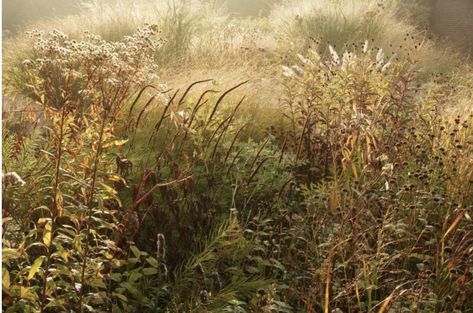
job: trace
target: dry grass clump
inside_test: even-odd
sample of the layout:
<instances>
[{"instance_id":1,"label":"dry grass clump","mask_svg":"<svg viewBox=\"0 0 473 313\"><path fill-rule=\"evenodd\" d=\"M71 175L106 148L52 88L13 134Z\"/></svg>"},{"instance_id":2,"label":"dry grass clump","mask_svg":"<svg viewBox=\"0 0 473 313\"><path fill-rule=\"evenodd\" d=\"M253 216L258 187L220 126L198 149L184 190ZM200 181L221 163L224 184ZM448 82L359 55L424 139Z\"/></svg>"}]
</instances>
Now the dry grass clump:
<instances>
[{"instance_id":1,"label":"dry grass clump","mask_svg":"<svg viewBox=\"0 0 473 313\"><path fill-rule=\"evenodd\" d=\"M461 61L454 49L440 48L438 44L433 42L431 36L426 29L421 29L416 25L411 23L400 10L399 4L394 1L357 1L347 0L334 2L322 0L318 1L295 1L275 7L271 18L282 41L291 46L288 48L296 52L317 44L323 53L328 53L328 44L339 49L349 49L361 46L365 39L370 40L372 45L382 48L387 52L410 59L414 59L422 70L431 73L450 72L459 67Z\"/></svg>"},{"instance_id":2,"label":"dry grass clump","mask_svg":"<svg viewBox=\"0 0 473 313\"><path fill-rule=\"evenodd\" d=\"M316 1L293 1L276 7L271 14L277 30L283 33L285 39L290 40L300 46L301 44L306 47L310 42L310 38L320 39L325 49L328 39L333 46L341 48L344 44L363 41L367 38L373 39L380 44L388 42L401 42L403 34L412 32L414 27L398 19L396 15L395 6L389 3L383 3L376 1L338 1L334 2L322 0Z\"/></svg>"}]
</instances>

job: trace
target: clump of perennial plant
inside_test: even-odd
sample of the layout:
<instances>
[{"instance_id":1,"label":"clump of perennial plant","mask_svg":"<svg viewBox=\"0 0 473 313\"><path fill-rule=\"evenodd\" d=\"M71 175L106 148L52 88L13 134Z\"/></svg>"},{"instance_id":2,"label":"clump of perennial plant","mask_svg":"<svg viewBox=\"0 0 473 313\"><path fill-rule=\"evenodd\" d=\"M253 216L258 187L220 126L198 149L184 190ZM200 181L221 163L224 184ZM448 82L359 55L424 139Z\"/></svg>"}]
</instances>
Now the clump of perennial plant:
<instances>
[{"instance_id":1,"label":"clump of perennial plant","mask_svg":"<svg viewBox=\"0 0 473 313\"><path fill-rule=\"evenodd\" d=\"M358 142L363 146L362 155L356 156L367 165L386 153L385 149L373 150L374 145L386 148L394 144L397 139L403 136L403 130L400 126L414 120L420 107L418 103L407 104L407 100L412 98L418 88L413 83L417 73L401 62L393 63L394 56L387 58L381 49L369 49L367 40L359 52L346 51L340 56L333 46L329 46L330 58L322 58L315 49L310 49L307 55L298 55L299 63L290 67L283 66L283 74L286 78L288 116L293 127L290 135L295 143L294 149L298 160L308 160L312 166L312 172L308 177L312 179L323 176L334 170L334 164L344 161L343 166L350 168L350 159L355 157L350 151ZM377 142L381 134L383 142Z\"/></svg>"},{"instance_id":2,"label":"clump of perennial plant","mask_svg":"<svg viewBox=\"0 0 473 313\"><path fill-rule=\"evenodd\" d=\"M134 35L126 37L120 42L107 42L99 36L86 32L84 40L80 41L70 39L62 32L55 30L47 34L37 31L28 32L35 40L33 50L37 58L25 60L23 64L28 76L28 81L31 86L30 95L33 99L48 107L58 108L72 103L78 110L92 105L100 105L104 107L110 107L114 104L124 100L130 94L133 86L141 86L156 79L157 66L153 61L154 52L163 45L164 41L158 37L159 31L156 25L148 25L137 30Z\"/></svg>"},{"instance_id":3,"label":"clump of perennial plant","mask_svg":"<svg viewBox=\"0 0 473 313\"><path fill-rule=\"evenodd\" d=\"M26 218L28 222L24 237L8 244L8 248L18 254L14 260L4 260L4 268L11 278L5 289L14 311L52 312L48 309L53 307L60 311L84 312L85 308L97 307L105 308L111 305L113 296L109 291L116 287L110 285L107 274L117 265L103 262L105 254L109 260L120 253L120 247L108 238L117 228L118 221L116 211L106 209L103 204L117 199L117 193L113 188L113 182L123 178L114 175L113 162L105 156L112 154L111 149L121 145L127 140L118 140L117 121L123 105L136 90L156 79L156 66L151 59L155 52L163 43L156 26L148 25L119 42L107 42L87 32L83 41L70 40L66 35L56 30L46 35L36 30L29 34L36 38L33 49L36 57L23 62L27 80L28 95L43 107L48 120L44 143L39 148L39 153L47 164L43 172L36 174L35 181L28 193L35 194L32 203L27 203ZM18 205L19 194L13 194L4 201L12 207ZM14 250L18 247L35 245L41 247L34 250ZM33 286L24 291L25 282ZM61 268L69 268L66 273ZM42 235L36 235L39 229Z\"/></svg>"}]
</instances>

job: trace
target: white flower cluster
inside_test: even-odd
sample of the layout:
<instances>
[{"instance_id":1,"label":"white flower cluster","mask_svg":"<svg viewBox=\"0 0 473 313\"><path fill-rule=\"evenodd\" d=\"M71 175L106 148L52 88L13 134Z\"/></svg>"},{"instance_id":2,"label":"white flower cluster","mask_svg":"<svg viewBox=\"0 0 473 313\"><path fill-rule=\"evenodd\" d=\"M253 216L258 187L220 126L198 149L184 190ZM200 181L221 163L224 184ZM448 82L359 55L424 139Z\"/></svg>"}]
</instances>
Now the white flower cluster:
<instances>
[{"instance_id":1,"label":"white flower cluster","mask_svg":"<svg viewBox=\"0 0 473 313\"><path fill-rule=\"evenodd\" d=\"M94 91L113 90L110 94L119 94L119 90L129 90L131 86L149 83L157 78L157 66L154 61L155 52L165 42L158 37L159 31L157 25L146 25L138 30L134 35L129 36L118 42L107 42L100 37L86 31L84 41L70 40L67 35L55 29L46 35L42 32L37 30L27 33L35 39L34 52L39 58L24 61L23 66L34 82L54 82L53 87L57 90L63 90L71 86L77 90L73 94L82 99L75 99L84 102L83 95L92 95ZM52 96L48 98L45 91L47 104L53 106L57 106L58 99Z\"/></svg>"},{"instance_id":2,"label":"white flower cluster","mask_svg":"<svg viewBox=\"0 0 473 313\"><path fill-rule=\"evenodd\" d=\"M283 66L283 75L290 78L302 79L309 73L320 72L316 69L325 68L332 69L339 68L345 70L354 66L359 57L355 52L350 51L346 51L340 56L332 45L328 45L329 59L322 62L321 57L315 49L309 49L309 55L306 57L299 54L297 56L301 62L304 69L297 65L290 66ZM378 71L382 73L392 66L392 61L397 55L393 55L387 62L385 59L385 55L382 49L378 49L378 50L371 65ZM362 48L361 53L370 58L373 51L369 49L369 44L366 40L361 46Z\"/></svg>"}]
</instances>

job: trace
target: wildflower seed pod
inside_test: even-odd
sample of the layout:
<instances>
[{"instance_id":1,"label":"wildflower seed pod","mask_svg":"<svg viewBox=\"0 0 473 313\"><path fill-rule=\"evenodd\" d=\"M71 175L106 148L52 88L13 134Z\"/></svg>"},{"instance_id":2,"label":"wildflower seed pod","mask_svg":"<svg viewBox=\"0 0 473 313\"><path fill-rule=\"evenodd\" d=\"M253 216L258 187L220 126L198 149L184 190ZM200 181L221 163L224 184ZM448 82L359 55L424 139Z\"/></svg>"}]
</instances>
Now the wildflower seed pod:
<instances>
[{"instance_id":1,"label":"wildflower seed pod","mask_svg":"<svg viewBox=\"0 0 473 313\"><path fill-rule=\"evenodd\" d=\"M262 288L260 288L257 290L257 294L261 297L266 295L266 290Z\"/></svg>"},{"instance_id":2,"label":"wildflower seed pod","mask_svg":"<svg viewBox=\"0 0 473 313\"><path fill-rule=\"evenodd\" d=\"M200 292L200 300L203 305L207 305L209 303L210 299L211 293L209 293L206 289L202 289Z\"/></svg>"},{"instance_id":3,"label":"wildflower seed pod","mask_svg":"<svg viewBox=\"0 0 473 313\"><path fill-rule=\"evenodd\" d=\"M264 307L268 306L269 302L266 296L262 297L258 302L258 306L261 308L265 308Z\"/></svg>"},{"instance_id":4,"label":"wildflower seed pod","mask_svg":"<svg viewBox=\"0 0 473 313\"><path fill-rule=\"evenodd\" d=\"M157 260L163 260L165 257L165 236L161 233L160 232L157 236L156 244L157 248L156 257L157 255Z\"/></svg>"},{"instance_id":5,"label":"wildflower seed pod","mask_svg":"<svg viewBox=\"0 0 473 313\"><path fill-rule=\"evenodd\" d=\"M215 271L211 274L212 280L212 287L214 291L217 291L221 289L222 288L222 284L219 273Z\"/></svg>"}]
</instances>

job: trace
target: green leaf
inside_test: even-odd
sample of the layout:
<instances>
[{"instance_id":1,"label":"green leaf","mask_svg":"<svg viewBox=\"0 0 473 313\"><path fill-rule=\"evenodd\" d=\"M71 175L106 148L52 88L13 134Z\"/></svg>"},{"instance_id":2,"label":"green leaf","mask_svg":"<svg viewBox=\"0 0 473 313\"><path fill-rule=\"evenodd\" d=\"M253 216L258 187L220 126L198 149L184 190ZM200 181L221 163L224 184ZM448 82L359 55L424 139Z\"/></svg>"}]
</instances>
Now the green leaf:
<instances>
[{"instance_id":1,"label":"green leaf","mask_svg":"<svg viewBox=\"0 0 473 313\"><path fill-rule=\"evenodd\" d=\"M120 282L122 279L122 274L120 273L111 273L110 276L111 279L116 282Z\"/></svg>"},{"instance_id":2,"label":"green leaf","mask_svg":"<svg viewBox=\"0 0 473 313\"><path fill-rule=\"evenodd\" d=\"M143 276L141 273L137 272L132 272L134 273L131 273L128 279L129 282L133 283L135 282Z\"/></svg>"},{"instance_id":3,"label":"green leaf","mask_svg":"<svg viewBox=\"0 0 473 313\"><path fill-rule=\"evenodd\" d=\"M283 302L279 301L273 301L273 303L271 306L272 309L278 312L285 313L292 313L293 311L292 307L289 305Z\"/></svg>"},{"instance_id":4,"label":"green leaf","mask_svg":"<svg viewBox=\"0 0 473 313\"><path fill-rule=\"evenodd\" d=\"M150 256L151 257L146 258L146 260L151 266L158 267L158 262L155 258Z\"/></svg>"},{"instance_id":5,"label":"green leaf","mask_svg":"<svg viewBox=\"0 0 473 313\"><path fill-rule=\"evenodd\" d=\"M101 288L106 289L107 287L102 279L99 278L89 279L89 285L96 288Z\"/></svg>"},{"instance_id":6,"label":"green leaf","mask_svg":"<svg viewBox=\"0 0 473 313\"><path fill-rule=\"evenodd\" d=\"M126 282L122 282L121 285L123 287L132 295L138 300L142 301L144 297L142 293L134 286L130 283Z\"/></svg>"},{"instance_id":7,"label":"green leaf","mask_svg":"<svg viewBox=\"0 0 473 313\"><path fill-rule=\"evenodd\" d=\"M112 296L116 297L125 302L128 302L128 298L122 294L120 293L113 292L112 295Z\"/></svg>"},{"instance_id":8,"label":"green leaf","mask_svg":"<svg viewBox=\"0 0 473 313\"><path fill-rule=\"evenodd\" d=\"M156 268L145 268L142 270L144 275L148 276L153 275L158 273L156 272L158 272Z\"/></svg>"},{"instance_id":9,"label":"green leaf","mask_svg":"<svg viewBox=\"0 0 473 313\"><path fill-rule=\"evenodd\" d=\"M130 248L133 253L135 257L139 259L142 253L141 252L136 246L131 246Z\"/></svg>"},{"instance_id":10,"label":"green leaf","mask_svg":"<svg viewBox=\"0 0 473 313\"><path fill-rule=\"evenodd\" d=\"M40 248L45 250L49 249L43 244L45 243L39 242L33 242L33 243L27 246L25 250L28 250L34 247L40 247Z\"/></svg>"},{"instance_id":11,"label":"green leaf","mask_svg":"<svg viewBox=\"0 0 473 313\"><path fill-rule=\"evenodd\" d=\"M252 274L256 274L261 272L260 271L258 268L251 266L250 266L246 268L246 271Z\"/></svg>"},{"instance_id":12,"label":"green leaf","mask_svg":"<svg viewBox=\"0 0 473 313\"><path fill-rule=\"evenodd\" d=\"M40 266L41 266L45 258L45 256L39 256L34 262L29 271L28 276L28 280L31 280L39 270Z\"/></svg>"}]
</instances>

